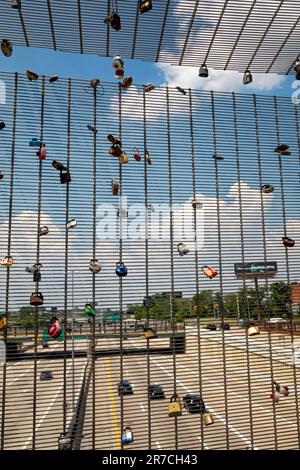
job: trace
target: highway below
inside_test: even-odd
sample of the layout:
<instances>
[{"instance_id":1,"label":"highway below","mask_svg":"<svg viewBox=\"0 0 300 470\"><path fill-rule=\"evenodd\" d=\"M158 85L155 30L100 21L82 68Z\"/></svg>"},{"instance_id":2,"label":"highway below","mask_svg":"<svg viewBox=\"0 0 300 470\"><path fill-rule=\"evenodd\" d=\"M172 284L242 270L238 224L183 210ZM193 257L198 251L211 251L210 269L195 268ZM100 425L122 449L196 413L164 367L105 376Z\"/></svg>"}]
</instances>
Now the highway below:
<instances>
[{"instance_id":1,"label":"highway below","mask_svg":"<svg viewBox=\"0 0 300 470\"><path fill-rule=\"evenodd\" d=\"M125 449L231 449L299 449L299 435L295 394L295 379L299 385L300 377L299 363L293 370L290 338L279 335L272 335L270 344L268 334L264 332L247 340L244 330L210 331L201 328L199 337L196 327L186 327L186 354L178 354L173 358L173 354L133 355L108 355L95 359L95 374L91 374L87 397L81 449L121 449L121 426L130 426L134 434L134 442ZM34 404L34 361L32 356L28 360L7 362L4 432L4 449L31 449L33 445L33 409L36 408L35 449L57 449L57 439L63 428L63 397L65 388L68 407L66 415L66 426L71 421L74 389L75 403L78 399L87 357L74 358L74 376L71 357L66 360L66 375L64 379L64 360L52 358L38 359L37 363L36 400ZM169 418L168 413L168 403L174 392L174 386L181 400L188 393L201 394L207 408L214 416L214 424L205 427L200 413L189 413L185 408L179 418ZM275 406L270 398L272 378L291 389L289 396L281 398ZM134 393L123 397L123 423L121 423L121 400L116 389L123 369L123 377L131 382ZM150 378L148 383L162 385L166 398L147 400L148 373ZM137 337L123 340L123 348L142 349L146 348L146 340ZM97 349L116 349L120 344L117 339L108 338L97 341ZM51 342L47 351L39 345L37 350L53 352L63 349L63 342ZM150 340L149 345L165 348L169 342L168 337ZM40 381L41 370L53 370L53 380ZM76 340L75 350L86 350L88 342ZM33 355L33 350L27 350L28 355ZM0 386L4 376L0 373Z\"/></svg>"}]
</instances>

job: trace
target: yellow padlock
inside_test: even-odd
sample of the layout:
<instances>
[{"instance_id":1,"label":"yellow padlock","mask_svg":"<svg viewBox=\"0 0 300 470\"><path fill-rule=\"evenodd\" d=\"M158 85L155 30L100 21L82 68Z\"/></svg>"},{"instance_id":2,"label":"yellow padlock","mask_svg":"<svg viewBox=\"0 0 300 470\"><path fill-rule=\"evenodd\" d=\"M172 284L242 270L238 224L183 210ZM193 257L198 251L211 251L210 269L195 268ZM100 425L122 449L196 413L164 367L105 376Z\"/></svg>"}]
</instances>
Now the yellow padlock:
<instances>
[{"instance_id":1,"label":"yellow padlock","mask_svg":"<svg viewBox=\"0 0 300 470\"><path fill-rule=\"evenodd\" d=\"M157 338L157 335L155 331L151 328L145 328L144 331L144 337L147 339L152 339Z\"/></svg>"},{"instance_id":2,"label":"yellow padlock","mask_svg":"<svg viewBox=\"0 0 300 470\"><path fill-rule=\"evenodd\" d=\"M124 152L123 151L119 157L119 161L121 164L125 164L128 163L129 159L127 154Z\"/></svg>"},{"instance_id":3,"label":"yellow padlock","mask_svg":"<svg viewBox=\"0 0 300 470\"><path fill-rule=\"evenodd\" d=\"M182 406L179 398L177 394L174 394L171 398L168 407L168 411L169 417L174 417L183 415L182 414Z\"/></svg>"},{"instance_id":4,"label":"yellow padlock","mask_svg":"<svg viewBox=\"0 0 300 470\"><path fill-rule=\"evenodd\" d=\"M7 327L8 323L8 319L6 314L4 314L0 316L0 331L5 329Z\"/></svg>"},{"instance_id":5,"label":"yellow padlock","mask_svg":"<svg viewBox=\"0 0 300 470\"><path fill-rule=\"evenodd\" d=\"M205 426L209 425L214 423L214 419L212 414L210 412L206 411L203 415L203 419Z\"/></svg>"},{"instance_id":6,"label":"yellow padlock","mask_svg":"<svg viewBox=\"0 0 300 470\"><path fill-rule=\"evenodd\" d=\"M247 330L247 334L248 336L252 336L260 334L260 330L259 330L258 326L256 326L252 325L254 326L249 326Z\"/></svg>"}]
</instances>

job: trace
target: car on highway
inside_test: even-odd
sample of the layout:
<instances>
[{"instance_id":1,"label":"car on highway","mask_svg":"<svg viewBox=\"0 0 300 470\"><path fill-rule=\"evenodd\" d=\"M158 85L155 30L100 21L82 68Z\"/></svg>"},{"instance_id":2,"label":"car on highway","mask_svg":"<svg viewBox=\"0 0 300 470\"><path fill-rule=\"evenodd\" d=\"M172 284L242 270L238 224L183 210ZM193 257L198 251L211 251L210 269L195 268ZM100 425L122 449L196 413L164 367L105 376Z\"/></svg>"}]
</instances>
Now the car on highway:
<instances>
[{"instance_id":1,"label":"car on highway","mask_svg":"<svg viewBox=\"0 0 300 470\"><path fill-rule=\"evenodd\" d=\"M52 371L46 370L45 371L41 371L40 378L40 380L49 380L53 379L53 375Z\"/></svg>"},{"instance_id":2,"label":"car on highway","mask_svg":"<svg viewBox=\"0 0 300 470\"><path fill-rule=\"evenodd\" d=\"M182 398L183 405L187 410L190 413L197 412L204 413L205 411L205 405L203 400L201 396L200 395L192 394L187 394Z\"/></svg>"},{"instance_id":3,"label":"car on highway","mask_svg":"<svg viewBox=\"0 0 300 470\"><path fill-rule=\"evenodd\" d=\"M162 386L158 384L153 384L155 385L150 385L148 388L148 394L150 399L161 398L165 398L165 395Z\"/></svg>"},{"instance_id":4,"label":"car on highway","mask_svg":"<svg viewBox=\"0 0 300 470\"><path fill-rule=\"evenodd\" d=\"M133 394L133 389L131 383L127 380L122 380L124 381L120 381L118 385L118 391L119 397L121 394L126 395Z\"/></svg>"},{"instance_id":5,"label":"car on highway","mask_svg":"<svg viewBox=\"0 0 300 470\"><path fill-rule=\"evenodd\" d=\"M216 325L214 324L207 324L205 328L211 331L216 331L217 329Z\"/></svg>"}]
</instances>

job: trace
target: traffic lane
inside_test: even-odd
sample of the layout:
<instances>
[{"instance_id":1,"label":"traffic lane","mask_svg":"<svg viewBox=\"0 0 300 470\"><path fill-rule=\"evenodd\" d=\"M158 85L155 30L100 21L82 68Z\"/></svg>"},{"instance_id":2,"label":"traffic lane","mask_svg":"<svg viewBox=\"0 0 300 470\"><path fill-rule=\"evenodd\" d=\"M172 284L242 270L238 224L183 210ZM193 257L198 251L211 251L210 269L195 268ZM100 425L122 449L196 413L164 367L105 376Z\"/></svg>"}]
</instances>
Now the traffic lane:
<instances>
[{"instance_id":1,"label":"traffic lane","mask_svg":"<svg viewBox=\"0 0 300 470\"><path fill-rule=\"evenodd\" d=\"M47 442L51 442L52 447L57 448L57 433L61 432L61 428L58 424L62 411L63 400L61 395L61 384L63 384L63 361L53 363L53 361L41 361L41 364L37 364L36 424L39 424L39 432L42 437L40 445L38 442L39 437L37 433L37 444L43 448L44 440L43 436L44 432L42 424L46 412L47 418ZM5 418L5 448L22 448L27 436L32 433L33 419L32 413L33 407L33 367L29 373L24 376L17 382L7 389L6 397ZM39 375L42 370L52 370L56 369L53 376L53 380L47 381L40 381ZM78 372L85 365L78 362L75 366ZM67 386L70 390L70 377L68 374L67 379ZM75 390L78 394L80 384L77 382ZM53 438L48 436L55 433L55 446ZM26 400L24 403L23 392L26 393ZM70 368L70 360L66 365ZM59 395L56 394L59 389ZM25 447L30 449L30 446Z\"/></svg>"}]
</instances>

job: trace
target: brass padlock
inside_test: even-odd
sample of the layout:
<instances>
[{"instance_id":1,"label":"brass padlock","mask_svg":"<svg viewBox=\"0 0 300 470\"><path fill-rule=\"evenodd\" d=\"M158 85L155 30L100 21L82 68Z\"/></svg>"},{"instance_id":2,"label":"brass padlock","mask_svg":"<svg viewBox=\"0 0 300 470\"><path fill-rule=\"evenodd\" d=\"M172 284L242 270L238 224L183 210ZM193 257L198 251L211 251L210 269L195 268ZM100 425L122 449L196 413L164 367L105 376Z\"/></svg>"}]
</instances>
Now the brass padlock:
<instances>
[{"instance_id":1,"label":"brass padlock","mask_svg":"<svg viewBox=\"0 0 300 470\"><path fill-rule=\"evenodd\" d=\"M198 305L194 305L192 308L193 312L195 313L199 313L199 309L200 310Z\"/></svg>"},{"instance_id":2,"label":"brass padlock","mask_svg":"<svg viewBox=\"0 0 300 470\"><path fill-rule=\"evenodd\" d=\"M119 162L120 164L124 164L128 163L129 159L127 154L123 151L119 157Z\"/></svg>"},{"instance_id":3,"label":"brass padlock","mask_svg":"<svg viewBox=\"0 0 300 470\"><path fill-rule=\"evenodd\" d=\"M5 257L1 260L1 264L2 266L11 267L13 264L13 258L11 256L7 256Z\"/></svg>"},{"instance_id":4,"label":"brass padlock","mask_svg":"<svg viewBox=\"0 0 300 470\"><path fill-rule=\"evenodd\" d=\"M153 339L157 338L157 335L155 331L151 328L145 328L144 331L144 337L147 339Z\"/></svg>"},{"instance_id":5,"label":"brass padlock","mask_svg":"<svg viewBox=\"0 0 300 470\"><path fill-rule=\"evenodd\" d=\"M169 417L174 417L183 415L182 414L182 406L179 398L177 394L174 394L171 398L168 407L168 411Z\"/></svg>"},{"instance_id":6,"label":"brass padlock","mask_svg":"<svg viewBox=\"0 0 300 470\"><path fill-rule=\"evenodd\" d=\"M0 317L0 331L5 329L7 327L8 323L8 318L6 314L2 314Z\"/></svg>"},{"instance_id":7,"label":"brass padlock","mask_svg":"<svg viewBox=\"0 0 300 470\"><path fill-rule=\"evenodd\" d=\"M205 426L206 426L210 425L214 423L214 419L212 414L210 412L206 411L205 412L203 415L203 419Z\"/></svg>"}]
</instances>

